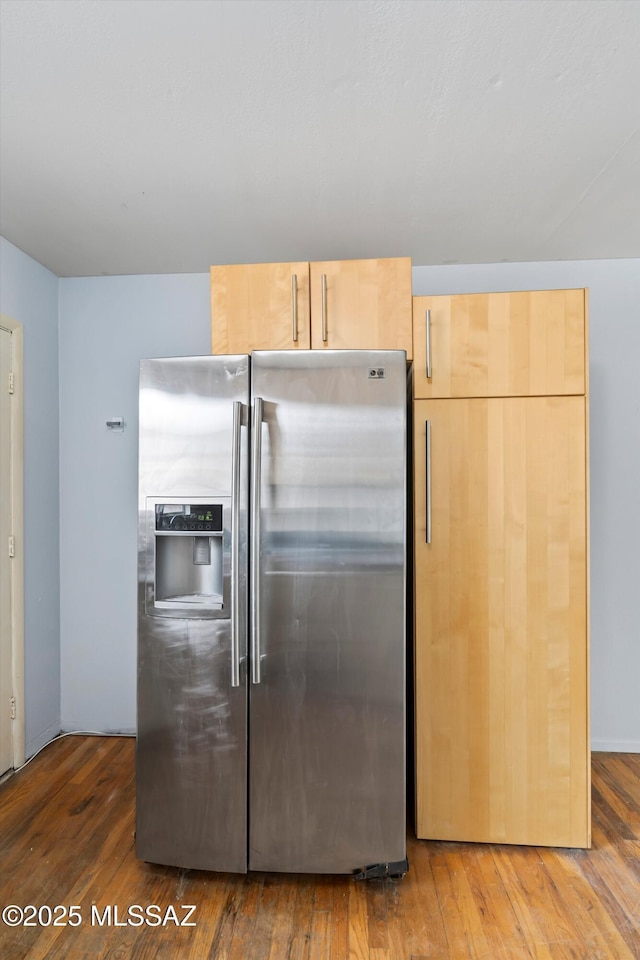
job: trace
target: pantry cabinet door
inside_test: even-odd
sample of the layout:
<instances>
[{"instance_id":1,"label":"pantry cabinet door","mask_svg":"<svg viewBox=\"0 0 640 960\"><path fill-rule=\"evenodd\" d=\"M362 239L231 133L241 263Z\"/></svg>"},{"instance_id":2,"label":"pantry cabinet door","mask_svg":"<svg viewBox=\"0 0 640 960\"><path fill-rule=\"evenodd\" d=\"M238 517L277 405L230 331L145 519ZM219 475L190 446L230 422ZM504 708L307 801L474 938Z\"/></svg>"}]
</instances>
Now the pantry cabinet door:
<instances>
[{"instance_id":1,"label":"pantry cabinet door","mask_svg":"<svg viewBox=\"0 0 640 960\"><path fill-rule=\"evenodd\" d=\"M425 297L413 297L414 377L414 394L415 398L568 395L584 394L586 385L585 335L585 289L575 289Z\"/></svg>"},{"instance_id":2,"label":"pantry cabinet door","mask_svg":"<svg viewBox=\"0 0 640 960\"><path fill-rule=\"evenodd\" d=\"M590 764L588 710L586 426L586 398L573 396L494 399L425 400L414 403L415 654L417 834L426 839L582 847L590 844Z\"/></svg>"}]
</instances>

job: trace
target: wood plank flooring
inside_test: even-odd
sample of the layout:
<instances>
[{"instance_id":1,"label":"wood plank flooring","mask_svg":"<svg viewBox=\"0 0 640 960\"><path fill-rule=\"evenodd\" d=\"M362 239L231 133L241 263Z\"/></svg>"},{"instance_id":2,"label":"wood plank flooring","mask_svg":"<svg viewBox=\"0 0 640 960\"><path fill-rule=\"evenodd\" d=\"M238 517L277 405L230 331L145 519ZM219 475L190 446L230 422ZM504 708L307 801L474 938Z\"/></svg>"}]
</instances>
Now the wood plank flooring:
<instances>
[{"instance_id":1,"label":"wood plank flooring","mask_svg":"<svg viewBox=\"0 0 640 960\"><path fill-rule=\"evenodd\" d=\"M0 957L5 960L293 960L635 960L640 959L640 754L595 754L593 761L593 848L589 851L408 840L409 874L401 881L360 882L344 877L253 874L243 877L153 866L136 861L134 849L134 742L125 738L68 737L49 746L30 765L0 786L0 908L15 904L34 925L11 927L0 919ZM147 926L140 912L126 913L131 905L159 907L149 920L166 922ZM187 927L175 925L187 917L186 905L196 905ZM72 913L48 912L57 905L79 908ZM27 906L46 908L32 918Z\"/></svg>"}]
</instances>

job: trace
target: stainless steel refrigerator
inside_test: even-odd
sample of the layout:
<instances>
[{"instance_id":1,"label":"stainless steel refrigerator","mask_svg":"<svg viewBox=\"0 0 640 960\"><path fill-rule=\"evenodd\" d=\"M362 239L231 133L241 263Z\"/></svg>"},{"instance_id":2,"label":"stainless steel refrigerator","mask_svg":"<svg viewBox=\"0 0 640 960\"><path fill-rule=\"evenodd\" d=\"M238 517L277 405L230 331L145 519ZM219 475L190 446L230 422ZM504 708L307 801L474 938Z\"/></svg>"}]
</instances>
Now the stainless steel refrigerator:
<instances>
[{"instance_id":1,"label":"stainless steel refrigerator","mask_svg":"<svg viewBox=\"0 0 640 960\"><path fill-rule=\"evenodd\" d=\"M140 381L139 512L138 724L136 753L137 853L141 859L162 864L242 873L249 870L401 876L406 870L405 820L406 484L406 354L402 351L274 351L247 355L142 360Z\"/></svg>"}]
</instances>

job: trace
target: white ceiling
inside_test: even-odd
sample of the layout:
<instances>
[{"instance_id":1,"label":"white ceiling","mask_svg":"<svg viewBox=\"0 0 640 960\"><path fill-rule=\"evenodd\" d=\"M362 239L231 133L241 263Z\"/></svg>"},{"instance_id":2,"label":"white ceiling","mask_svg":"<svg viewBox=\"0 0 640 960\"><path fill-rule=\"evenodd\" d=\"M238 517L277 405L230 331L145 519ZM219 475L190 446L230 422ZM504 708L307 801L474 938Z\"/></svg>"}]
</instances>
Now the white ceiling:
<instances>
[{"instance_id":1,"label":"white ceiling","mask_svg":"<svg viewBox=\"0 0 640 960\"><path fill-rule=\"evenodd\" d=\"M332 259L410 255L415 264L640 257L640 2L634 0L181 0L1 0L0 233L60 276L206 271L210 263Z\"/></svg>"}]
</instances>

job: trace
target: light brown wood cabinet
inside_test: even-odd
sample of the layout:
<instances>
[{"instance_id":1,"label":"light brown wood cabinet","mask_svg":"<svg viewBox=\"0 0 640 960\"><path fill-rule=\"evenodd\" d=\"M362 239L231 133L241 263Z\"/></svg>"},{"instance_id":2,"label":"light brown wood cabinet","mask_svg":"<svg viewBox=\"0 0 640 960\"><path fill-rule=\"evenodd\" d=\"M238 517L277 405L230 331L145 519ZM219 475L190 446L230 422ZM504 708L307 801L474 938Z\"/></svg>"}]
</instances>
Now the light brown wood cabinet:
<instances>
[{"instance_id":1,"label":"light brown wood cabinet","mask_svg":"<svg viewBox=\"0 0 640 960\"><path fill-rule=\"evenodd\" d=\"M217 354L244 353L259 349L405 349L409 360L412 356L411 261L408 257L390 259L211 266L212 352Z\"/></svg>"},{"instance_id":2,"label":"light brown wood cabinet","mask_svg":"<svg viewBox=\"0 0 640 960\"><path fill-rule=\"evenodd\" d=\"M424 297L415 297L413 301L414 335L414 395L421 398L440 397L539 396L585 393L585 293L583 289Z\"/></svg>"},{"instance_id":3,"label":"light brown wood cabinet","mask_svg":"<svg viewBox=\"0 0 640 960\"><path fill-rule=\"evenodd\" d=\"M417 834L421 838L583 847L590 846L590 767L588 675L588 556L586 294L583 290L451 297L414 297L414 550ZM425 310L431 309L431 379L426 378Z\"/></svg>"}]
</instances>

